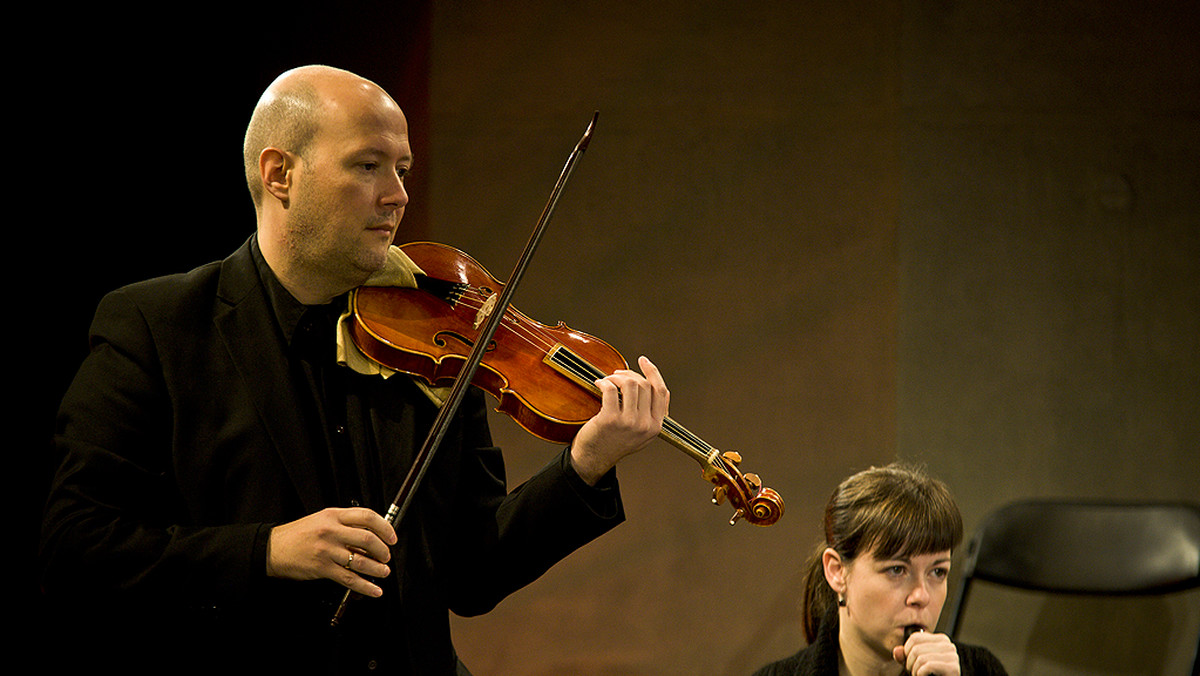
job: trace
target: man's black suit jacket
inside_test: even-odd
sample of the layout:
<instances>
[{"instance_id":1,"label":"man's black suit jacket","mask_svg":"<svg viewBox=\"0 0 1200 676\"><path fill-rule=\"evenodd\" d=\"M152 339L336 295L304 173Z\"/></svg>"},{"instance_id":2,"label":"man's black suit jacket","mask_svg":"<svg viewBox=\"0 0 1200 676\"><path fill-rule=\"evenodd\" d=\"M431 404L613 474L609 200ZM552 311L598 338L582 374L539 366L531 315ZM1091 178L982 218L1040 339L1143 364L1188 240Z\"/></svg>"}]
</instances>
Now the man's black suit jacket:
<instances>
[{"instance_id":1,"label":"man's black suit jacket","mask_svg":"<svg viewBox=\"0 0 1200 676\"><path fill-rule=\"evenodd\" d=\"M304 390L289 377L288 355L251 252L254 238L227 259L182 274L139 283L111 293L100 302L91 330L92 349L62 403L55 442L63 462L54 480L43 529L43 586L74 641L87 641L89 666L122 661L128 666L224 668L242 674L257 668L331 674L371 668L376 673L454 673L447 610L466 615L483 613L575 549L617 524L624 517L613 476L600 491L586 485L571 470L565 452L523 485L507 495L502 456L491 442L482 395L473 387L400 529L384 599L356 600L336 630L328 623L344 589L329 581L285 582L264 575L269 528L330 506L328 469L302 418ZM395 466L382 468L388 492L396 490L437 411L407 377L355 376L347 406L370 422L375 438L397 446Z\"/></svg>"}]
</instances>

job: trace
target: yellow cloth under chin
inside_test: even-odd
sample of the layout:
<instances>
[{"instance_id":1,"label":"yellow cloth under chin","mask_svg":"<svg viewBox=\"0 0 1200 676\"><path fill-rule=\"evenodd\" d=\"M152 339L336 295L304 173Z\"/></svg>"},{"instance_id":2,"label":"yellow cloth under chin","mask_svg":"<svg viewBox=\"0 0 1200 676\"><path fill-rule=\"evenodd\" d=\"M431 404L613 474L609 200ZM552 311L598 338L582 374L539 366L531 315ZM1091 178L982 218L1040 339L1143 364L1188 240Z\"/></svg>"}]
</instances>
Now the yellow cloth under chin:
<instances>
[{"instance_id":1,"label":"yellow cloth under chin","mask_svg":"<svg viewBox=\"0 0 1200 676\"><path fill-rule=\"evenodd\" d=\"M353 339L349 323L353 309L348 305L339 318L337 340L337 360L339 364L364 375L377 375L387 379L398 372L367 357L358 347ZM398 246L391 246L384 266L367 280L364 286L393 286L405 288L417 288L415 274L422 274L421 270ZM437 405L441 405L446 399L450 391L450 387L432 387L418 378L412 378L418 387Z\"/></svg>"}]
</instances>

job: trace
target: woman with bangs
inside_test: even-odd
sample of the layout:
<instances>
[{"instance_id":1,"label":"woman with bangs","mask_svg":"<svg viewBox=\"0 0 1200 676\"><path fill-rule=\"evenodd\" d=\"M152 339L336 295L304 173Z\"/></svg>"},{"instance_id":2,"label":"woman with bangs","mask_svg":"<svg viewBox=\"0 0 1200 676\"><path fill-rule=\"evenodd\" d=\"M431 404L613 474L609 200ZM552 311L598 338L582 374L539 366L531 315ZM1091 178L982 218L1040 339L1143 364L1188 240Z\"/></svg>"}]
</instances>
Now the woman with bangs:
<instances>
[{"instance_id":1,"label":"woman with bangs","mask_svg":"<svg viewBox=\"0 0 1200 676\"><path fill-rule=\"evenodd\" d=\"M915 676L1006 675L998 659L984 648L953 643L947 635L934 632L946 596L952 553L964 537L960 511L944 483L911 466L895 464L860 472L843 481L831 495L824 514L825 539L809 560L803 593L804 627L808 645L790 657L762 667L753 676L898 676L906 672Z\"/></svg>"}]
</instances>

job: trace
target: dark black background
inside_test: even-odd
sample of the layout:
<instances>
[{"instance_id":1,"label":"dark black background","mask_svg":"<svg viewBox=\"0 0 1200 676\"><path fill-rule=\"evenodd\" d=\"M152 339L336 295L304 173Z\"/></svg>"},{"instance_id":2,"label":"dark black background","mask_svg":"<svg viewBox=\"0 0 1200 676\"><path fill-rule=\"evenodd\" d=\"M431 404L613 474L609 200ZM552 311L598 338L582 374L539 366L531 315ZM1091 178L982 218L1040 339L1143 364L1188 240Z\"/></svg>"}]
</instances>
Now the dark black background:
<instances>
[{"instance_id":1,"label":"dark black background","mask_svg":"<svg viewBox=\"0 0 1200 676\"><path fill-rule=\"evenodd\" d=\"M427 112L428 1L414 2L364 2L260 8L214 9L202 6L50 13L44 10L10 30L27 39L9 84L11 157L22 164L9 174L13 241L10 285L15 321L11 357L17 376L12 385L19 405L10 409L19 430L15 470L19 560L35 562L39 523L47 485L56 463L51 443L56 407L87 349L87 329L99 297L119 286L145 278L187 270L229 254L255 230L254 210L243 178L241 142L246 123L261 92L283 70L312 62L344 67L378 82L395 97L408 115L414 153L424 153ZM34 636L60 642L70 619L41 616L36 572L23 567L16 615L34 618L18 626L31 628ZM406 227L422 232L426 216L416 199L406 215ZM417 195L422 188L419 174L410 188Z\"/></svg>"}]
</instances>

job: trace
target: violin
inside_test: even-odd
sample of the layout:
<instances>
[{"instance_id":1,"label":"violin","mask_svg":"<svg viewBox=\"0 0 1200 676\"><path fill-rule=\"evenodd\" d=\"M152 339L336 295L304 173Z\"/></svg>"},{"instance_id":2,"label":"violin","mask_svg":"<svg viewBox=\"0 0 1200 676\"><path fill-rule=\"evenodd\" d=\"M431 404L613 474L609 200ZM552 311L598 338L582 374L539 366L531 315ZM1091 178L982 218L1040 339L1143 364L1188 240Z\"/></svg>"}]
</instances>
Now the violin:
<instances>
[{"instance_id":1,"label":"violin","mask_svg":"<svg viewBox=\"0 0 1200 676\"><path fill-rule=\"evenodd\" d=\"M425 274L417 276L417 287L365 286L351 292L349 323L353 340L364 355L387 368L421 379L434 388L454 382L481 335L480 327L490 319L504 286L471 256L450 246L431 242L415 242L400 247ZM498 401L496 410L505 414L534 436L555 443L570 443L578 429L600 410L600 393L594 382L628 365L624 357L607 342L559 323L555 327L540 323L506 305L469 383L486 391ZM759 476L739 471L740 455L733 451L721 452L667 416L659 436L700 463L703 477L713 484L712 503L719 505L728 500L735 511L730 524L742 519L759 526L773 525L782 515L785 508L780 494L764 486Z\"/></svg>"}]
</instances>

